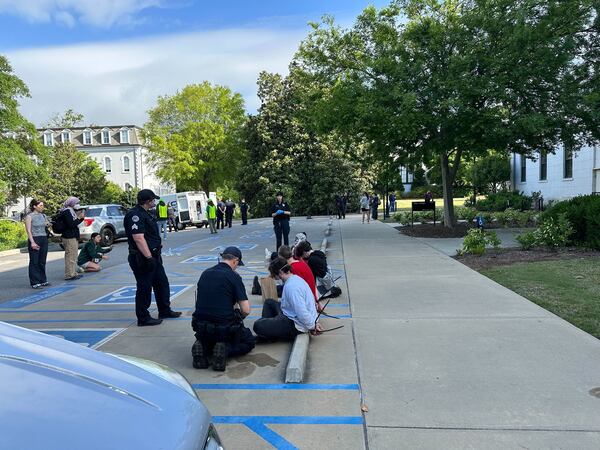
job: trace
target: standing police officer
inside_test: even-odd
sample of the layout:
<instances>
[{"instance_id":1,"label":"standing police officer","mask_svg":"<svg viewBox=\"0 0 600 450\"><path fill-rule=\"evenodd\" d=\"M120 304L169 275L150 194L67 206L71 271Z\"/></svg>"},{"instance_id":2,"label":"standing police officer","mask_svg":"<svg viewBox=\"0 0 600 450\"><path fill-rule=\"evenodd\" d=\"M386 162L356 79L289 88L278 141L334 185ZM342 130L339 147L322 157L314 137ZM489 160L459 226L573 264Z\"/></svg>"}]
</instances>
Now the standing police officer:
<instances>
[{"instance_id":1,"label":"standing police officer","mask_svg":"<svg viewBox=\"0 0 600 450\"><path fill-rule=\"evenodd\" d=\"M138 321L138 326L149 326L161 324L162 319L179 317L181 312L172 311L170 307L170 289L169 282L163 267L161 253L161 241L156 222L156 220L147 212L154 207L158 198L151 189L142 189L137 195L138 204L125 215L124 224L129 246L129 252L128 261L136 279L136 314ZM151 304L151 295L153 288L159 313L159 319L152 318L148 310Z\"/></svg>"},{"instance_id":2,"label":"standing police officer","mask_svg":"<svg viewBox=\"0 0 600 450\"><path fill-rule=\"evenodd\" d=\"M289 221L291 214L289 204L285 203L283 198L283 194L281 191L276 194L276 202L272 207L272 212L274 231L276 238L276 252L282 244L282 236L284 245L289 245L289 232L290 230Z\"/></svg>"}]
</instances>

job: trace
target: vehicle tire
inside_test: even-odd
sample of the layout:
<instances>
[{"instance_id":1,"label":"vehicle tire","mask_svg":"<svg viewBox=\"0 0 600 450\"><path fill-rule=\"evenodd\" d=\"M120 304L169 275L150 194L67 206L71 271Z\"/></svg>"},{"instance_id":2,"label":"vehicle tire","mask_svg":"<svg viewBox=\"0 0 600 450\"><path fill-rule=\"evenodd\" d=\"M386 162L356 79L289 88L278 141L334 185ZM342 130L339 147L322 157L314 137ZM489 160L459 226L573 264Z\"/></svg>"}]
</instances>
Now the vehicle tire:
<instances>
[{"instance_id":1,"label":"vehicle tire","mask_svg":"<svg viewBox=\"0 0 600 450\"><path fill-rule=\"evenodd\" d=\"M102 242L101 240L103 246L110 246L114 243L115 237L115 230L110 227L106 227L102 228L100 233L102 238Z\"/></svg>"},{"instance_id":2,"label":"vehicle tire","mask_svg":"<svg viewBox=\"0 0 600 450\"><path fill-rule=\"evenodd\" d=\"M202 228L203 226L203 224L201 223L194 225L198 228Z\"/></svg>"},{"instance_id":3,"label":"vehicle tire","mask_svg":"<svg viewBox=\"0 0 600 450\"><path fill-rule=\"evenodd\" d=\"M180 231L184 229L185 227L186 226L182 223L178 221L177 221L176 225L178 230L180 230Z\"/></svg>"}]
</instances>

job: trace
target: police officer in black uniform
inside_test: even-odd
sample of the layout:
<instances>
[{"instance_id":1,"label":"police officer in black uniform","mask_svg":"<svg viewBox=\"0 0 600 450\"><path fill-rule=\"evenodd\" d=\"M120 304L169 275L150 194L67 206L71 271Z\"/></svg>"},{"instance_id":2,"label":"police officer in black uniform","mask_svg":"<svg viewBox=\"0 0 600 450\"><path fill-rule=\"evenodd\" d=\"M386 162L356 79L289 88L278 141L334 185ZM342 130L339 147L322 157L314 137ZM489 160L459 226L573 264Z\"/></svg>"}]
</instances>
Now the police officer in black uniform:
<instances>
[{"instance_id":1,"label":"police officer in black uniform","mask_svg":"<svg viewBox=\"0 0 600 450\"><path fill-rule=\"evenodd\" d=\"M277 251L282 244L282 236L283 238L283 242L286 246L289 245L289 233L290 229L289 222L291 214L290 208L288 203L284 202L283 194L281 191L276 194L276 202L272 207L272 213L275 236L276 236L276 249Z\"/></svg>"},{"instance_id":2,"label":"police officer in black uniform","mask_svg":"<svg viewBox=\"0 0 600 450\"><path fill-rule=\"evenodd\" d=\"M192 347L193 367L199 369L209 368L209 358L212 354L212 368L216 371L225 371L227 357L244 355L252 350L255 344L255 339L250 329L244 327L243 320L250 312L250 306L243 282L239 274L235 273L237 267L243 265L241 251L236 247L231 246L226 248L221 255L221 261L216 265L204 271L200 277L197 286L197 293L195 309L192 320L192 327L195 331L196 341Z\"/></svg>"},{"instance_id":3,"label":"police officer in black uniform","mask_svg":"<svg viewBox=\"0 0 600 450\"><path fill-rule=\"evenodd\" d=\"M138 321L138 326L149 326L161 324L162 319L179 317L181 312L172 311L170 307L170 289L169 282L164 269L161 254L161 240L157 228L156 219L152 217L148 211L154 207L158 198L151 189L142 189L137 195L138 204L125 215L124 224L129 246L129 252L128 261L136 279L136 314ZM159 313L159 319L152 318L148 310L151 304L151 294L153 289Z\"/></svg>"}]
</instances>

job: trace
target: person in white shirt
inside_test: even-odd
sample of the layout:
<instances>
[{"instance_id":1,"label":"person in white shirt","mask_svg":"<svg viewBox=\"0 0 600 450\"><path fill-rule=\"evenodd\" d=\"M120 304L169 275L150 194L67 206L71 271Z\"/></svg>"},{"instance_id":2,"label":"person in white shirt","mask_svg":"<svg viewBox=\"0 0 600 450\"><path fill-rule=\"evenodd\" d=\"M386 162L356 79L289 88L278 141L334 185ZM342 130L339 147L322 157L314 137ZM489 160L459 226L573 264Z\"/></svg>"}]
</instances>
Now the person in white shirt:
<instances>
[{"instance_id":1,"label":"person in white shirt","mask_svg":"<svg viewBox=\"0 0 600 450\"><path fill-rule=\"evenodd\" d=\"M298 276L291 273L291 268L286 258L276 257L269 266L269 271L272 277L284 281L281 304L274 299L266 299L262 311L262 317L255 322L253 328L259 339L264 341L285 340L293 340L297 334L309 332L314 335L320 334L323 328L317 321L318 315L314 299L314 294L306 282Z\"/></svg>"}]
</instances>

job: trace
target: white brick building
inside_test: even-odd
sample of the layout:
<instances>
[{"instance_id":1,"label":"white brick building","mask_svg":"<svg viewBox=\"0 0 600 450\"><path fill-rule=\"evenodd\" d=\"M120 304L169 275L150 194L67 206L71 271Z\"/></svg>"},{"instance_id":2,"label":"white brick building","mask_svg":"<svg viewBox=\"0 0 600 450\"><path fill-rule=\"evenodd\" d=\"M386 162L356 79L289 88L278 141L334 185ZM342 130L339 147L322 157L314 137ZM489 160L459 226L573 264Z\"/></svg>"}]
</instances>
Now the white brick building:
<instances>
[{"instance_id":1,"label":"white brick building","mask_svg":"<svg viewBox=\"0 0 600 450\"><path fill-rule=\"evenodd\" d=\"M553 154L548 154L547 156L539 155L535 161L514 153L511 158L511 183L514 190L522 191L530 196L532 192L541 191L544 201L564 199L580 195L585 195L593 193L600 193L600 147L585 147L576 152L570 152L561 147Z\"/></svg>"},{"instance_id":2,"label":"white brick building","mask_svg":"<svg viewBox=\"0 0 600 450\"><path fill-rule=\"evenodd\" d=\"M169 194L176 191L172 186L160 182L147 162L147 149L143 146L140 128L134 125L118 125L112 126L73 127L69 129L55 128L38 129L39 136L45 146L52 146L59 143L70 142L74 144L78 150L88 153L91 158L96 161L105 173L108 180L115 183L125 190L136 188L142 189L149 188L159 195Z\"/></svg>"}]
</instances>

